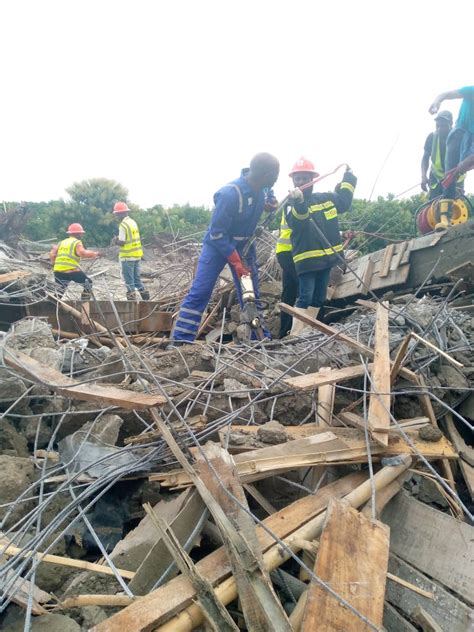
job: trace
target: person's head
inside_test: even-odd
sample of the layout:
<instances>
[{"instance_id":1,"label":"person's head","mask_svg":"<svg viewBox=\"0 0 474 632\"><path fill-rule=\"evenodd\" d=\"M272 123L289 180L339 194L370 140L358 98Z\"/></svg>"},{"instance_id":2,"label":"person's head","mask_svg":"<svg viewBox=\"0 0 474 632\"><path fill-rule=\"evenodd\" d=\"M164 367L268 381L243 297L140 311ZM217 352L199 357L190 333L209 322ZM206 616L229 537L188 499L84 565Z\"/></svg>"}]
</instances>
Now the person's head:
<instances>
[{"instance_id":1,"label":"person's head","mask_svg":"<svg viewBox=\"0 0 474 632\"><path fill-rule=\"evenodd\" d=\"M125 217L127 216L130 210L128 206L125 202L117 201L119 202L116 202L113 209L113 213L116 218L120 221Z\"/></svg>"},{"instance_id":2,"label":"person's head","mask_svg":"<svg viewBox=\"0 0 474 632\"><path fill-rule=\"evenodd\" d=\"M314 165L311 161L303 157L302 157L295 163L289 175L292 179L294 187L300 187L310 182L320 174L315 170Z\"/></svg>"},{"instance_id":3,"label":"person's head","mask_svg":"<svg viewBox=\"0 0 474 632\"><path fill-rule=\"evenodd\" d=\"M81 224L77 223L73 223L68 226L67 234L78 239L82 239L83 235L84 237L85 232Z\"/></svg>"},{"instance_id":4,"label":"person's head","mask_svg":"<svg viewBox=\"0 0 474 632\"><path fill-rule=\"evenodd\" d=\"M247 178L251 186L256 190L260 190L264 188L271 188L277 180L279 173L279 162L273 155L263 152L255 155L250 162L250 169Z\"/></svg>"},{"instance_id":5,"label":"person's head","mask_svg":"<svg viewBox=\"0 0 474 632\"><path fill-rule=\"evenodd\" d=\"M436 130L441 134L448 134L452 127L453 123L453 118L452 113L446 110L444 111L440 111L435 118Z\"/></svg>"}]
</instances>

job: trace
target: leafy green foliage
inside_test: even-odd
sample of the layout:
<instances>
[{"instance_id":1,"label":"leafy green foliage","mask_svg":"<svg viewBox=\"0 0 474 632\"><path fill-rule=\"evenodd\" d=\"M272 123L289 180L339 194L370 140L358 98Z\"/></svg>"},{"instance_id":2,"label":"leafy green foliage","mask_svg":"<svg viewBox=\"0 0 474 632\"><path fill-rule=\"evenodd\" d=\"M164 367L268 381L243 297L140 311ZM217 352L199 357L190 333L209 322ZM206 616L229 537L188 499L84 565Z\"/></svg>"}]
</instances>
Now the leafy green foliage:
<instances>
[{"instance_id":1,"label":"leafy green foliage","mask_svg":"<svg viewBox=\"0 0 474 632\"><path fill-rule=\"evenodd\" d=\"M128 201L128 190L117 182L103 178L97 178L74 183L67 190L71 199L27 204L33 213L25 228L24 236L32 240L62 239L71 222L80 222L86 230L86 245L91 246L106 246L117 232L117 221L112 212L114 203L119 200L127 202L132 210L131 216L139 223L142 240L146 243L153 239L154 235L163 232L172 233L176 239L192 235L197 239L202 238L210 219L210 210L203 206L195 207L188 204L166 208L159 204L147 209L141 209ZM392 240L397 241L410 238L418 234L415 222L416 211L427 201L423 194L404 199L396 199L390 195L385 198L380 197L373 201L358 199L354 200L351 211L339 216L341 231L351 230L356 233L351 245L366 253L385 247ZM280 216L274 216L270 225L270 230L277 230L280 222Z\"/></svg>"}]
</instances>

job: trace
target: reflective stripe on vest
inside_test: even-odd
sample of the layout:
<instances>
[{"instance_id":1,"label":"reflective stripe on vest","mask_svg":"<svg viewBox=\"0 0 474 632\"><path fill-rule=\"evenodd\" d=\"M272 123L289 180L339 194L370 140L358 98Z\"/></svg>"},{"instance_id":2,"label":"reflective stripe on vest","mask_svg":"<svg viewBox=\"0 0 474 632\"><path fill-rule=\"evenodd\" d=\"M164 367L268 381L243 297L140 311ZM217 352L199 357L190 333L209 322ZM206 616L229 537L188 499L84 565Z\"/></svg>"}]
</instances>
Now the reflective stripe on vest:
<instances>
[{"instance_id":1,"label":"reflective stripe on vest","mask_svg":"<svg viewBox=\"0 0 474 632\"><path fill-rule=\"evenodd\" d=\"M445 174L444 161L441 156L440 141L439 134L435 132L433 135L432 149L431 156L431 169L432 173L438 182L442 180Z\"/></svg>"},{"instance_id":2,"label":"reflective stripe on vest","mask_svg":"<svg viewBox=\"0 0 474 632\"><path fill-rule=\"evenodd\" d=\"M294 256L292 260L296 263L307 259L319 257L328 256L343 250L343 244L338 244L334 246L329 248L318 250L313 250L304 252Z\"/></svg>"},{"instance_id":3,"label":"reflective stripe on vest","mask_svg":"<svg viewBox=\"0 0 474 632\"><path fill-rule=\"evenodd\" d=\"M74 270L80 267L80 258L76 253L76 247L81 241L74 237L68 237L59 243L57 252L53 268L53 271L60 272Z\"/></svg>"},{"instance_id":4,"label":"reflective stripe on vest","mask_svg":"<svg viewBox=\"0 0 474 632\"><path fill-rule=\"evenodd\" d=\"M143 256L143 251L140 239L140 236L137 224L132 218L127 217L122 220L120 226L125 230L125 243L120 246L119 258L133 257L140 258Z\"/></svg>"},{"instance_id":5,"label":"reflective stripe on vest","mask_svg":"<svg viewBox=\"0 0 474 632\"><path fill-rule=\"evenodd\" d=\"M277 254L281 252L292 252L292 246L291 239L292 229L288 225L286 219L285 209L283 209L282 212L280 225L279 230L279 235L276 246L275 251Z\"/></svg>"}]
</instances>

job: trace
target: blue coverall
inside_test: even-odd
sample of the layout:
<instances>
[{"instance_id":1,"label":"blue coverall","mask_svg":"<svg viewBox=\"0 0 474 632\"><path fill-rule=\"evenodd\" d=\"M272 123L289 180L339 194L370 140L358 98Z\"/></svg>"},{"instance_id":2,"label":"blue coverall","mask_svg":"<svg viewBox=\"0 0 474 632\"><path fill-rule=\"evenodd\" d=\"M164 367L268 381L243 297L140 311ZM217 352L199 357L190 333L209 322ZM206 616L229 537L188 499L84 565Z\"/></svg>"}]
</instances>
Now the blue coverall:
<instances>
[{"instance_id":1,"label":"blue coverall","mask_svg":"<svg viewBox=\"0 0 474 632\"><path fill-rule=\"evenodd\" d=\"M210 224L204 239L202 249L192 287L182 304L171 335L171 340L192 342L196 337L204 311L210 299L217 280L227 262L227 258L235 249L241 255L249 238L253 235L264 208L265 194L262 189L257 195L250 187L245 176L249 169L243 169L240 177L216 192L214 196L214 208ZM258 302L259 297L258 272L255 245L253 244L246 255L244 263L250 270L254 286L255 295ZM242 307L242 296L240 282L232 266L230 265L239 301Z\"/></svg>"}]
</instances>

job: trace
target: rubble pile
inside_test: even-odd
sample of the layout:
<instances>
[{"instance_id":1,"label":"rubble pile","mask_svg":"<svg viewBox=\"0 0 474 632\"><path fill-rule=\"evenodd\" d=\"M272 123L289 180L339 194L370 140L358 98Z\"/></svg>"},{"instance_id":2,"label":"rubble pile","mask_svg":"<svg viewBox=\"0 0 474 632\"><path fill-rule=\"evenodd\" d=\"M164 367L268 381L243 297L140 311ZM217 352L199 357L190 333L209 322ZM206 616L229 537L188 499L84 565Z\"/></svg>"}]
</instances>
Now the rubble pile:
<instances>
[{"instance_id":1,"label":"rubble pile","mask_svg":"<svg viewBox=\"0 0 474 632\"><path fill-rule=\"evenodd\" d=\"M29 314L4 327L0 340L0 627L4 630L183 630L435 630L466 631L474 625L473 537L474 451L472 445L474 357L474 322L468 308L456 306L455 281L446 291L391 294L332 307L330 324L314 320L279 302L276 263L268 256L264 266L263 298L271 321L283 308L308 325L301 336L257 343L231 342L238 316L229 280L223 278L214 295L215 318L206 329L219 334L183 347L165 349L162 338L127 333L125 325L100 330L78 318L76 334L67 339L45 318ZM176 241L164 238L154 246L169 254L144 262L156 303L166 312L174 311L193 274ZM51 282L40 258L14 258L11 252L0 260L0 274L18 274L0 284L4 304L20 306L55 299ZM97 275L97 290L104 302L123 292ZM115 262L100 259L96 267L108 266L117 275ZM263 234L262 252L273 243Z\"/></svg>"}]
</instances>

